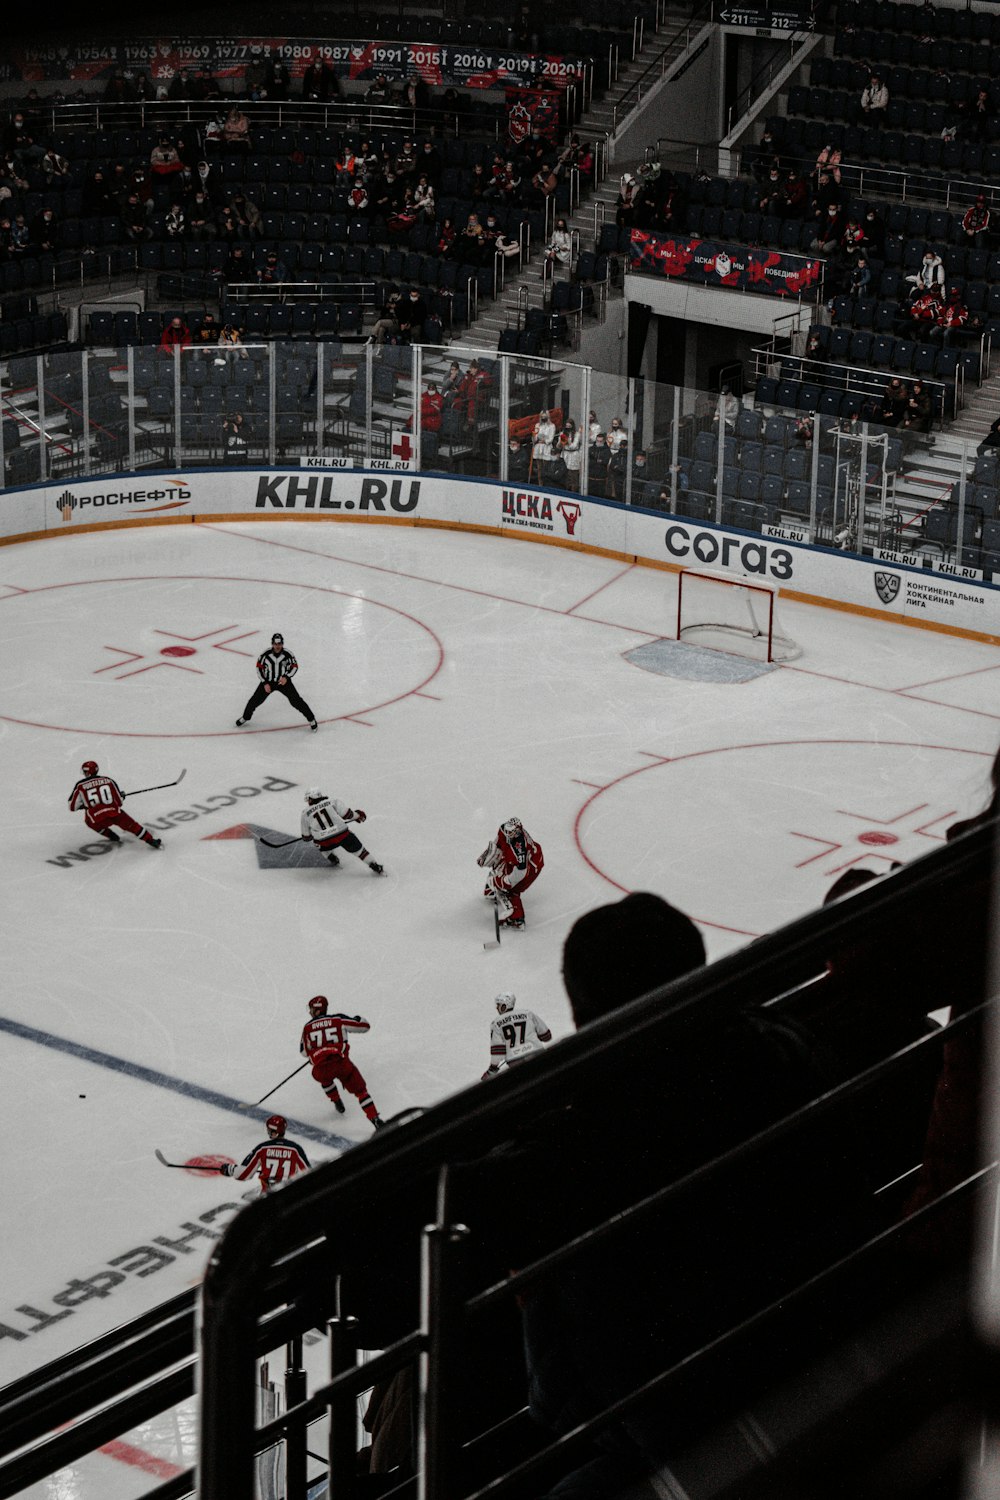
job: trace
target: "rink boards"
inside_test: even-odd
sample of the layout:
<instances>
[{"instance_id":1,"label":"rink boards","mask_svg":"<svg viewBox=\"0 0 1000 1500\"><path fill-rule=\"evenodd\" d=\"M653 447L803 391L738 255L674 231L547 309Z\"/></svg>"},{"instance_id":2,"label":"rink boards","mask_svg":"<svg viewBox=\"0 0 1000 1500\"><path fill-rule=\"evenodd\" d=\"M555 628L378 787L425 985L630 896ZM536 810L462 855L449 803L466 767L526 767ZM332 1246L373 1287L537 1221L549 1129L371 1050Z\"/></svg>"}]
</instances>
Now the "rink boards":
<instances>
[{"instance_id":1,"label":"rink boards","mask_svg":"<svg viewBox=\"0 0 1000 1500\"><path fill-rule=\"evenodd\" d=\"M902 565L895 555L875 560L815 547L781 536L744 532L562 492L510 486L491 480L391 471L288 469L219 469L187 471L186 475L107 476L4 493L0 514L0 541L24 540L97 527L218 520L305 519L422 524L489 531L672 569L706 567L775 583L784 597L1000 644L1000 591L976 570L940 562L933 568Z\"/></svg>"}]
</instances>

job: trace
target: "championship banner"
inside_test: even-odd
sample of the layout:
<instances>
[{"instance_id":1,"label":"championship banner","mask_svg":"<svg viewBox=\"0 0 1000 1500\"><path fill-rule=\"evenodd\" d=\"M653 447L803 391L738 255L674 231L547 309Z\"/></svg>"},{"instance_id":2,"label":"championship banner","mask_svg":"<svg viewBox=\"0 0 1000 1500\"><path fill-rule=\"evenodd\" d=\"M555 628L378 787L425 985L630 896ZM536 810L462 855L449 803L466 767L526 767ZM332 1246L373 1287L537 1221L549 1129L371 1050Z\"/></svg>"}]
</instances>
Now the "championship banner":
<instances>
[{"instance_id":1,"label":"championship banner","mask_svg":"<svg viewBox=\"0 0 1000 1500\"><path fill-rule=\"evenodd\" d=\"M517 147L536 129L543 138L558 144L560 132L560 103L561 95L558 91L533 88L529 89L506 87L505 94L508 139L512 147Z\"/></svg>"},{"instance_id":2,"label":"championship banner","mask_svg":"<svg viewBox=\"0 0 1000 1500\"><path fill-rule=\"evenodd\" d=\"M295 81L315 62L325 62L339 79L369 81L380 74L396 85L418 73L430 85L455 85L485 89L527 84L543 79L545 90L561 91L584 75L583 59L475 47L374 40L353 43L271 36L234 40L208 37L51 45L21 45L0 49L0 78L31 83L48 80L81 83L108 79L120 68L127 73L149 72L154 85L167 85L180 70L210 72L216 79L241 78L249 65L274 58L283 61Z\"/></svg>"},{"instance_id":3,"label":"championship banner","mask_svg":"<svg viewBox=\"0 0 1000 1500\"><path fill-rule=\"evenodd\" d=\"M778 296L815 296L821 285L824 261L786 253L691 238L664 238L633 229L630 239L629 257L631 271L693 282L712 288L724 287L755 291Z\"/></svg>"}]
</instances>

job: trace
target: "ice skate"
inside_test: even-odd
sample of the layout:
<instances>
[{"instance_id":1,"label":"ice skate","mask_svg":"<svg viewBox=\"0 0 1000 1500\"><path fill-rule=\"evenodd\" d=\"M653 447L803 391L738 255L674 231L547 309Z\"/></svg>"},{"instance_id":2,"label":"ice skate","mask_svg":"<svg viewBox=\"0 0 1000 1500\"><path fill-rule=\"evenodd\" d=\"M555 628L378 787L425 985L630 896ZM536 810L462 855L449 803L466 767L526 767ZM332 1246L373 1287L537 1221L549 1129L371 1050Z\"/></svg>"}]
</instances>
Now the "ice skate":
<instances>
[{"instance_id":1,"label":"ice skate","mask_svg":"<svg viewBox=\"0 0 1000 1500\"><path fill-rule=\"evenodd\" d=\"M510 917L499 923L503 927L518 930L523 929L525 924L523 918Z\"/></svg>"},{"instance_id":2,"label":"ice skate","mask_svg":"<svg viewBox=\"0 0 1000 1500\"><path fill-rule=\"evenodd\" d=\"M153 838L148 841L150 847L156 850L159 850L163 848L162 840L158 838Z\"/></svg>"},{"instance_id":3,"label":"ice skate","mask_svg":"<svg viewBox=\"0 0 1000 1500\"><path fill-rule=\"evenodd\" d=\"M384 1128L386 1122L379 1116L375 1116L372 1122L373 1126L377 1130Z\"/></svg>"},{"instance_id":4,"label":"ice skate","mask_svg":"<svg viewBox=\"0 0 1000 1500\"><path fill-rule=\"evenodd\" d=\"M318 722L314 720L309 722L309 727L311 732L316 732L318 729Z\"/></svg>"},{"instance_id":5,"label":"ice skate","mask_svg":"<svg viewBox=\"0 0 1000 1500\"><path fill-rule=\"evenodd\" d=\"M239 717L235 722L236 727L242 727L247 721L245 718Z\"/></svg>"},{"instance_id":6,"label":"ice skate","mask_svg":"<svg viewBox=\"0 0 1000 1500\"><path fill-rule=\"evenodd\" d=\"M341 864L339 857L331 853L326 856L328 862L332 868L340 868Z\"/></svg>"},{"instance_id":7,"label":"ice skate","mask_svg":"<svg viewBox=\"0 0 1000 1500\"><path fill-rule=\"evenodd\" d=\"M108 830L102 830L102 836L110 842L115 843L121 843L121 840L118 834Z\"/></svg>"},{"instance_id":8,"label":"ice skate","mask_svg":"<svg viewBox=\"0 0 1000 1500\"><path fill-rule=\"evenodd\" d=\"M367 861L368 867L373 875L380 876L384 874L384 867L380 864L372 860Z\"/></svg>"},{"instance_id":9,"label":"ice skate","mask_svg":"<svg viewBox=\"0 0 1000 1500\"><path fill-rule=\"evenodd\" d=\"M338 1093L330 1096L330 1100L338 1114L343 1114L346 1112L345 1105L341 1097Z\"/></svg>"}]
</instances>

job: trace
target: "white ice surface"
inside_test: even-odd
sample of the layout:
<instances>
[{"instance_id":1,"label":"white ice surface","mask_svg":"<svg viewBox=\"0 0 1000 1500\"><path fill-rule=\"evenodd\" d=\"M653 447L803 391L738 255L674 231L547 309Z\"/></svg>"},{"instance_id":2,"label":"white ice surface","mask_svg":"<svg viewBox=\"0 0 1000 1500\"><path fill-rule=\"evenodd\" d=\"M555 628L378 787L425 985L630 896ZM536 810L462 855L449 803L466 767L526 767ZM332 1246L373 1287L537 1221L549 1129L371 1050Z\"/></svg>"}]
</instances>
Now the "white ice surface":
<instances>
[{"instance_id":1,"label":"white ice surface","mask_svg":"<svg viewBox=\"0 0 1000 1500\"><path fill-rule=\"evenodd\" d=\"M510 988L563 1036L571 1024L559 977L561 942L576 915L629 889L654 889L696 917L714 957L817 906L838 871L860 857L909 860L934 847L949 822L982 806L1000 727L1000 650L953 637L782 603L783 628L804 646L800 661L745 684L681 681L629 664L624 653L674 631L673 575L559 549L420 527L285 523L140 529L11 546L0 550L0 755L5 793L0 844L6 989L0 1005L0 1116L8 1152L4 1199L1 1384L198 1281L212 1241L203 1233L153 1274L126 1279L55 1322L55 1297L136 1247L172 1238L239 1195L219 1177L163 1169L153 1157L243 1156L263 1132L231 1105L255 1101L294 1067L308 997L318 992L373 1023L353 1052L385 1116L475 1083L486 1064L493 993ZM295 836L304 788L313 784L368 811L363 837L389 874L380 881L348 856L341 871L259 869L252 839L212 837L247 821ZM127 802L140 820L208 807L165 831L162 853L131 843L66 867L51 862L95 841L65 804L83 758L94 758L128 790L187 774L180 787ZM545 871L526 897L527 928L484 952L493 925L475 860L502 819L516 814L544 847ZM233 726L254 683L253 659L278 629L301 661L298 685L322 722L315 736L283 700L268 702L245 730ZM306 1146L318 1161L371 1134L353 1099L339 1118L304 1071L267 1104L326 1138ZM45 1495L117 1495L116 1482L86 1477L102 1464L136 1484L133 1466L99 1457ZM206 800L271 778L295 783L221 807ZM157 1457L180 1452L163 1423L139 1444Z\"/></svg>"}]
</instances>

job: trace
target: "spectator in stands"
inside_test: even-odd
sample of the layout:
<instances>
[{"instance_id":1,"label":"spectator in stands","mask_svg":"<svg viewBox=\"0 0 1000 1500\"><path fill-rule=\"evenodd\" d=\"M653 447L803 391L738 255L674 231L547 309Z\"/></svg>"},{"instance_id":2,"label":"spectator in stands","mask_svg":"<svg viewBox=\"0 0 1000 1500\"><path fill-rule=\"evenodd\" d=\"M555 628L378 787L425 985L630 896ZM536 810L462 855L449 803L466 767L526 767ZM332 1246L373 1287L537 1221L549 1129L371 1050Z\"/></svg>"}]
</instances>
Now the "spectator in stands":
<instances>
[{"instance_id":1,"label":"spectator in stands","mask_svg":"<svg viewBox=\"0 0 1000 1500\"><path fill-rule=\"evenodd\" d=\"M416 167L416 154L412 139L404 138L400 150L394 158L393 169L397 177L403 179L404 183L411 180L415 182L417 174ZM479 196L475 192L472 196Z\"/></svg>"},{"instance_id":2,"label":"spectator in stands","mask_svg":"<svg viewBox=\"0 0 1000 1500\"><path fill-rule=\"evenodd\" d=\"M439 186L443 165L440 154L433 140L425 139L417 156L417 174L423 173L436 190Z\"/></svg>"},{"instance_id":3,"label":"spectator in stands","mask_svg":"<svg viewBox=\"0 0 1000 1500\"><path fill-rule=\"evenodd\" d=\"M948 345L964 328L972 326L969 310L962 300L961 288L954 286L949 289L948 297L941 307L934 327L928 331L928 341Z\"/></svg>"},{"instance_id":4,"label":"spectator in stands","mask_svg":"<svg viewBox=\"0 0 1000 1500\"><path fill-rule=\"evenodd\" d=\"M815 413L811 413L798 417L795 421L795 442L800 445L807 452L811 452L815 436Z\"/></svg>"},{"instance_id":5,"label":"spectator in stands","mask_svg":"<svg viewBox=\"0 0 1000 1500\"><path fill-rule=\"evenodd\" d=\"M616 451L620 448L627 446L628 436L621 418L616 416L612 420L604 440L609 451Z\"/></svg>"},{"instance_id":6,"label":"spectator in stands","mask_svg":"<svg viewBox=\"0 0 1000 1500\"><path fill-rule=\"evenodd\" d=\"M588 417L587 430L587 441L590 448L593 448L603 437L604 433L600 423L594 410L590 410Z\"/></svg>"},{"instance_id":7,"label":"spectator in stands","mask_svg":"<svg viewBox=\"0 0 1000 1500\"><path fill-rule=\"evenodd\" d=\"M810 370L804 371L802 379L811 380L815 378L815 366L827 363L827 355L822 336L817 330L809 335L804 352L804 359L809 362Z\"/></svg>"},{"instance_id":8,"label":"spectator in stands","mask_svg":"<svg viewBox=\"0 0 1000 1500\"><path fill-rule=\"evenodd\" d=\"M508 236L501 230L495 235L494 248L507 262L516 259L520 260L522 248L519 240Z\"/></svg>"},{"instance_id":9,"label":"spectator in stands","mask_svg":"<svg viewBox=\"0 0 1000 1500\"><path fill-rule=\"evenodd\" d=\"M638 183L631 173L626 172L622 175L619 191L616 202L616 222L619 228L633 228L637 210Z\"/></svg>"},{"instance_id":10,"label":"spectator in stands","mask_svg":"<svg viewBox=\"0 0 1000 1500\"><path fill-rule=\"evenodd\" d=\"M606 438L603 433L589 449L589 466L588 492L593 495L604 496L608 493L607 481L611 450L608 446Z\"/></svg>"},{"instance_id":11,"label":"spectator in stands","mask_svg":"<svg viewBox=\"0 0 1000 1500\"><path fill-rule=\"evenodd\" d=\"M548 410L542 410L532 430L531 473L538 482L542 481L543 467L550 460L553 444L556 438L556 428Z\"/></svg>"},{"instance_id":12,"label":"spectator in stands","mask_svg":"<svg viewBox=\"0 0 1000 1500\"><path fill-rule=\"evenodd\" d=\"M373 326L371 338L378 347L388 342L395 343L401 342L401 327L399 317L399 309L402 298L402 294L398 288L393 288L388 295L382 310L382 315Z\"/></svg>"},{"instance_id":13,"label":"spectator in stands","mask_svg":"<svg viewBox=\"0 0 1000 1500\"><path fill-rule=\"evenodd\" d=\"M645 483L649 478L649 472L647 456L644 450L638 450L633 457L632 472L633 486L636 482Z\"/></svg>"},{"instance_id":14,"label":"spectator in stands","mask_svg":"<svg viewBox=\"0 0 1000 1500\"><path fill-rule=\"evenodd\" d=\"M386 74L377 74L369 86L364 97L368 103L376 105L384 105L391 102L391 92Z\"/></svg>"},{"instance_id":15,"label":"spectator in stands","mask_svg":"<svg viewBox=\"0 0 1000 1500\"><path fill-rule=\"evenodd\" d=\"M474 427L478 409L483 393L493 382L489 374L474 358L460 383L452 406L463 414L467 427Z\"/></svg>"},{"instance_id":16,"label":"spectator in stands","mask_svg":"<svg viewBox=\"0 0 1000 1500\"><path fill-rule=\"evenodd\" d=\"M104 98L107 102L114 103L133 102L134 94L122 68L115 68L106 85L104 92Z\"/></svg>"},{"instance_id":17,"label":"spectator in stands","mask_svg":"<svg viewBox=\"0 0 1000 1500\"><path fill-rule=\"evenodd\" d=\"M966 106L966 116L963 133L972 141L982 143L988 141L993 134L992 119L994 113L987 90L981 87L976 92L974 97Z\"/></svg>"},{"instance_id":18,"label":"spectator in stands","mask_svg":"<svg viewBox=\"0 0 1000 1500\"><path fill-rule=\"evenodd\" d=\"M733 392L729 384L722 384L719 397L712 417L713 426L717 429L721 421L727 432L734 433L741 406L740 400Z\"/></svg>"},{"instance_id":19,"label":"spectator in stands","mask_svg":"<svg viewBox=\"0 0 1000 1500\"><path fill-rule=\"evenodd\" d=\"M206 194L198 190L190 195L185 206L185 214L189 239L200 241L207 240L216 237L217 231L212 206Z\"/></svg>"},{"instance_id":20,"label":"spectator in stands","mask_svg":"<svg viewBox=\"0 0 1000 1500\"><path fill-rule=\"evenodd\" d=\"M159 343L160 349L168 355L172 354L175 348L185 349L190 347L191 339L190 330L179 315L175 315L163 329Z\"/></svg>"},{"instance_id":21,"label":"spectator in stands","mask_svg":"<svg viewBox=\"0 0 1000 1500\"><path fill-rule=\"evenodd\" d=\"M466 224L455 243L453 257L461 262L476 266L483 264L484 241L483 228L475 212L469 214Z\"/></svg>"},{"instance_id":22,"label":"spectator in stands","mask_svg":"<svg viewBox=\"0 0 1000 1500\"><path fill-rule=\"evenodd\" d=\"M102 170L97 168L85 182L82 192L82 214L87 217L100 217L118 214L118 208ZM0 181L4 177L3 166L0 164Z\"/></svg>"},{"instance_id":23,"label":"spectator in stands","mask_svg":"<svg viewBox=\"0 0 1000 1500\"><path fill-rule=\"evenodd\" d=\"M936 327L943 308L943 304L938 289L934 288L919 293L905 310L901 331L904 337L926 342L931 330Z\"/></svg>"},{"instance_id":24,"label":"spectator in stands","mask_svg":"<svg viewBox=\"0 0 1000 1500\"><path fill-rule=\"evenodd\" d=\"M414 344L422 342L424 325L427 318L427 305L417 288L411 286L406 297L402 299L397 308L397 317L404 341Z\"/></svg>"},{"instance_id":25,"label":"spectator in stands","mask_svg":"<svg viewBox=\"0 0 1000 1500\"><path fill-rule=\"evenodd\" d=\"M839 198L830 202L825 209L815 214L816 232L810 246L811 251L825 255L832 255L838 248L847 226L846 217L842 211Z\"/></svg>"},{"instance_id":26,"label":"spectator in stands","mask_svg":"<svg viewBox=\"0 0 1000 1500\"><path fill-rule=\"evenodd\" d=\"M288 280L288 272L286 263L280 259L277 250L273 249L266 252L263 266L259 267L256 274L256 278L259 284L279 284Z\"/></svg>"},{"instance_id":27,"label":"spectator in stands","mask_svg":"<svg viewBox=\"0 0 1000 1500\"><path fill-rule=\"evenodd\" d=\"M435 189L425 172L421 172L413 190L413 204L418 214L425 220L433 222L436 218L436 204Z\"/></svg>"},{"instance_id":28,"label":"spectator in stands","mask_svg":"<svg viewBox=\"0 0 1000 1500\"><path fill-rule=\"evenodd\" d=\"M302 77L302 95L303 99L325 102L337 97L340 91L336 74L331 64L321 57L317 57L304 71Z\"/></svg>"},{"instance_id":29,"label":"spectator in stands","mask_svg":"<svg viewBox=\"0 0 1000 1500\"><path fill-rule=\"evenodd\" d=\"M182 203L175 200L171 205L164 219L164 231L169 240L181 240L186 237L187 227L186 214Z\"/></svg>"},{"instance_id":30,"label":"spectator in stands","mask_svg":"<svg viewBox=\"0 0 1000 1500\"><path fill-rule=\"evenodd\" d=\"M38 167L48 187L52 187L64 179L69 175L69 165L67 160L56 152L53 147L48 147L39 161Z\"/></svg>"},{"instance_id":31,"label":"spectator in stands","mask_svg":"<svg viewBox=\"0 0 1000 1500\"><path fill-rule=\"evenodd\" d=\"M442 384L443 397L450 407L455 405L454 399L458 394L463 378L461 368L457 360L451 360L448 373Z\"/></svg>"},{"instance_id":32,"label":"spectator in stands","mask_svg":"<svg viewBox=\"0 0 1000 1500\"><path fill-rule=\"evenodd\" d=\"M895 428L899 426L907 412L908 393L904 383L898 376L892 378L885 389L878 421L883 425Z\"/></svg>"},{"instance_id":33,"label":"spectator in stands","mask_svg":"<svg viewBox=\"0 0 1000 1500\"><path fill-rule=\"evenodd\" d=\"M781 206L786 202L785 185L785 175L776 160L772 165L766 179L762 182L758 204L759 211L764 214L779 214Z\"/></svg>"},{"instance_id":34,"label":"spectator in stands","mask_svg":"<svg viewBox=\"0 0 1000 1500\"><path fill-rule=\"evenodd\" d=\"M980 193L964 214L961 223L962 243L981 249L986 245L990 229L991 213L986 204L985 194Z\"/></svg>"},{"instance_id":35,"label":"spectator in stands","mask_svg":"<svg viewBox=\"0 0 1000 1500\"><path fill-rule=\"evenodd\" d=\"M404 86L402 102L413 112L416 126L419 128L430 101L429 91L426 83L420 73L416 72L408 77Z\"/></svg>"},{"instance_id":36,"label":"spectator in stands","mask_svg":"<svg viewBox=\"0 0 1000 1500\"><path fill-rule=\"evenodd\" d=\"M555 194L558 184L558 179L556 174L547 162L543 162L532 177L530 190L532 199L537 206L544 206L545 202Z\"/></svg>"},{"instance_id":37,"label":"spectator in stands","mask_svg":"<svg viewBox=\"0 0 1000 1500\"><path fill-rule=\"evenodd\" d=\"M483 195L486 202L502 202L505 198L505 192L513 172L513 163L508 163L496 152L492 161Z\"/></svg>"},{"instance_id":38,"label":"spectator in stands","mask_svg":"<svg viewBox=\"0 0 1000 1500\"><path fill-rule=\"evenodd\" d=\"M865 255L870 260L884 260L885 242L885 224L875 209L869 207L865 215L863 225L864 237L863 242Z\"/></svg>"},{"instance_id":39,"label":"spectator in stands","mask_svg":"<svg viewBox=\"0 0 1000 1500\"><path fill-rule=\"evenodd\" d=\"M238 464L245 461L248 446L243 412L236 411L225 414L222 425L223 463L228 464Z\"/></svg>"},{"instance_id":40,"label":"spectator in stands","mask_svg":"<svg viewBox=\"0 0 1000 1500\"><path fill-rule=\"evenodd\" d=\"M247 254L243 244L237 242L232 244L225 270L225 280L238 284L256 281L256 271L250 258Z\"/></svg>"},{"instance_id":41,"label":"spectator in stands","mask_svg":"<svg viewBox=\"0 0 1000 1500\"><path fill-rule=\"evenodd\" d=\"M52 207L46 207L33 217L30 228L31 249L34 253L55 254L59 241L59 228Z\"/></svg>"},{"instance_id":42,"label":"spectator in stands","mask_svg":"<svg viewBox=\"0 0 1000 1500\"><path fill-rule=\"evenodd\" d=\"M760 141L752 153L750 168L754 177L761 183L767 179L773 166L777 165L778 157L778 146L770 129L765 127Z\"/></svg>"},{"instance_id":43,"label":"spectator in stands","mask_svg":"<svg viewBox=\"0 0 1000 1500\"><path fill-rule=\"evenodd\" d=\"M582 433L572 418L567 418L558 439L559 448L565 464L566 472L562 481L565 487L575 490L579 490L583 440Z\"/></svg>"},{"instance_id":44,"label":"spectator in stands","mask_svg":"<svg viewBox=\"0 0 1000 1500\"><path fill-rule=\"evenodd\" d=\"M221 352L231 359L247 360L250 356L244 345L240 329L236 324L230 321L220 328L218 336L218 345Z\"/></svg>"},{"instance_id":45,"label":"spectator in stands","mask_svg":"<svg viewBox=\"0 0 1000 1500\"><path fill-rule=\"evenodd\" d=\"M527 484L529 480L530 453L516 436L511 435L508 442L507 471L508 482L515 484Z\"/></svg>"},{"instance_id":46,"label":"spectator in stands","mask_svg":"<svg viewBox=\"0 0 1000 1500\"><path fill-rule=\"evenodd\" d=\"M1000 415L993 422L984 438L977 447L977 454L989 453L1000 447Z\"/></svg>"},{"instance_id":47,"label":"spectator in stands","mask_svg":"<svg viewBox=\"0 0 1000 1500\"><path fill-rule=\"evenodd\" d=\"M175 144L165 135L161 135L157 144L150 153L149 166L155 180L165 181L176 176L179 180L184 176L185 170L180 154Z\"/></svg>"},{"instance_id":48,"label":"spectator in stands","mask_svg":"<svg viewBox=\"0 0 1000 1500\"><path fill-rule=\"evenodd\" d=\"M256 239L260 233L262 216L258 205L248 198L242 190L238 189L229 201L228 210L236 220L239 238L246 240Z\"/></svg>"},{"instance_id":49,"label":"spectator in stands","mask_svg":"<svg viewBox=\"0 0 1000 1500\"><path fill-rule=\"evenodd\" d=\"M873 73L861 96L861 109L872 121L884 118L889 102L889 91L879 74Z\"/></svg>"},{"instance_id":50,"label":"spectator in stands","mask_svg":"<svg viewBox=\"0 0 1000 1500\"><path fill-rule=\"evenodd\" d=\"M267 97L271 100L284 101L289 98L291 85L291 74L288 66L280 56L275 56L272 52L267 69Z\"/></svg>"},{"instance_id":51,"label":"spectator in stands","mask_svg":"<svg viewBox=\"0 0 1000 1500\"><path fill-rule=\"evenodd\" d=\"M569 275L572 262L572 238L564 218L557 219L556 225L546 249L543 263L542 274L544 280L547 269L552 268L553 279L558 271Z\"/></svg>"},{"instance_id":52,"label":"spectator in stands","mask_svg":"<svg viewBox=\"0 0 1000 1500\"><path fill-rule=\"evenodd\" d=\"M121 219L125 236L131 243L139 243L152 238L153 230L149 224L145 208L135 193L130 193L121 209Z\"/></svg>"},{"instance_id":53,"label":"spectator in stands","mask_svg":"<svg viewBox=\"0 0 1000 1500\"><path fill-rule=\"evenodd\" d=\"M939 293L943 290L946 280L945 268L940 255L931 248L926 248L921 264L917 271L904 279L913 289L910 294L912 299L927 291L932 290Z\"/></svg>"},{"instance_id":54,"label":"spectator in stands","mask_svg":"<svg viewBox=\"0 0 1000 1500\"><path fill-rule=\"evenodd\" d=\"M31 248L31 238L30 229L23 213L16 213L10 223L10 228L8 238L8 250L11 257L16 259L25 256Z\"/></svg>"},{"instance_id":55,"label":"spectator in stands","mask_svg":"<svg viewBox=\"0 0 1000 1500\"><path fill-rule=\"evenodd\" d=\"M358 177L350 187L347 194L347 208L349 213L362 215L367 213L370 207L370 198L365 182ZM397 217L406 213L406 197L404 193L403 199L397 210ZM408 219L412 225L412 216Z\"/></svg>"},{"instance_id":56,"label":"spectator in stands","mask_svg":"<svg viewBox=\"0 0 1000 1500\"><path fill-rule=\"evenodd\" d=\"M222 135L224 148L230 152L248 152L251 146L250 125L249 118L238 105L232 105L224 120Z\"/></svg>"},{"instance_id":57,"label":"spectator in stands","mask_svg":"<svg viewBox=\"0 0 1000 1500\"><path fill-rule=\"evenodd\" d=\"M442 425L443 397L436 382L430 379L426 385L421 397L420 421L422 431L438 433ZM412 431L412 414L405 424L405 430Z\"/></svg>"},{"instance_id":58,"label":"spectator in stands","mask_svg":"<svg viewBox=\"0 0 1000 1500\"><path fill-rule=\"evenodd\" d=\"M871 272L866 255L860 254L848 268L848 277L845 287L846 294L855 299L862 298L870 296L871 286Z\"/></svg>"},{"instance_id":59,"label":"spectator in stands","mask_svg":"<svg viewBox=\"0 0 1000 1500\"><path fill-rule=\"evenodd\" d=\"M435 248L438 255L445 258L454 258L455 247L457 238L457 233L453 220L449 217L445 217L440 224Z\"/></svg>"},{"instance_id":60,"label":"spectator in stands","mask_svg":"<svg viewBox=\"0 0 1000 1500\"><path fill-rule=\"evenodd\" d=\"M930 432L932 417L932 405L930 396L921 380L916 380L910 385L905 411L901 425L902 430L926 434Z\"/></svg>"},{"instance_id":61,"label":"spectator in stands","mask_svg":"<svg viewBox=\"0 0 1000 1500\"><path fill-rule=\"evenodd\" d=\"M608 449L608 460L605 472L605 492L608 498L620 501L625 499L628 468L628 449L627 440L618 443L614 442L615 434L613 430L607 434L605 441Z\"/></svg>"}]
</instances>

